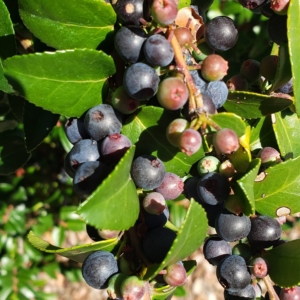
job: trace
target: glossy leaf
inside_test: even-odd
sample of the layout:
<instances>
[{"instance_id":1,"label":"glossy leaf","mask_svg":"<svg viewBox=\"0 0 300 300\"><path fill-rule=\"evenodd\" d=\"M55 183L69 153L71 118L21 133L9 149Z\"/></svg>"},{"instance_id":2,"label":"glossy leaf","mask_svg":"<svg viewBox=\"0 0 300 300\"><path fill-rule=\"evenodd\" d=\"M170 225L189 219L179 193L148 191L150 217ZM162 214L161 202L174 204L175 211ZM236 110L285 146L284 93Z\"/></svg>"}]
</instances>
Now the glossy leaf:
<instances>
[{"instance_id":1,"label":"glossy leaf","mask_svg":"<svg viewBox=\"0 0 300 300\"><path fill-rule=\"evenodd\" d=\"M163 161L167 171L175 173L181 177L185 176L189 171L192 165L205 155L202 146L199 151L192 155L188 156L180 151L178 148L172 146L166 139L166 129L170 122L174 119L170 113L159 107L147 106L138 110L127 120L122 129L122 133L128 137L137 147L136 152L136 156L147 154L151 154L159 158Z\"/></svg>"},{"instance_id":2,"label":"glossy leaf","mask_svg":"<svg viewBox=\"0 0 300 300\"><path fill-rule=\"evenodd\" d=\"M252 126L250 141L250 147L251 151L262 148L268 146L272 147L277 148L277 145L272 125L271 116L268 116L258 119Z\"/></svg>"},{"instance_id":3,"label":"glossy leaf","mask_svg":"<svg viewBox=\"0 0 300 300\"><path fill-rule=\"evenodd\" d=\"M107 77L115 72L115 68L112 58L101 52L95 50L83 49L61 51L40 53L12 57L4 61L4 72L9 82L20 95L24 97L30 102L52 112L68 116L79 117L88 109L102 102L102 89Z\"/></svg>"},{"instance_id":4,"label":"glossy leaf","mask_svg":"<svg viewBox=\"0 0 300 300\"><path fill-rule=\"evenodd\" d=\"M258 181L254 183L254 189L255 209L261 214L276 217L278 209L284 207L289 208L292 214L300 211L300 203L299 199L300 195L300 173L296 170L300 170L300 156L295 159L291 159L268 168L265 172L265 175Z\"/></svg>"},{"instance_id":5,"label":"glossy leaf","mask_svg":"<svg viewBox=\"0 0 300 300\"><path fill-rule=\"evenodd\" d=\"M109 251L108 252L112 251L118 242L118 238L102 241L96 242L89 244L85 244L68 248L61 248L53 245L49 243L37 236L36 236L31 230L27 236L30 243L36 248L44 252L50 253L54 253L68 258L75 261L82 263L87 256L92 252L99 250Z\"/></svg>"},{"instance_id":6,"label":"glossy leaf","mask_svg":"<svg viewBox=\"0 0 300 300\"><path fill-rule=\"evenodd\" d=\"M227 157L233 165L235 169L238 173L242 173L246 172L248 168L251 161L251 154L248 150L248 149L243 148L240 144L240 147L234 153L227 155Z\"/></svg>"},{"instance_id":7,"label":"glossy leaf","mask_svg":"<svg viewBox=\"0 0 300 300\"><path fill-rule=\"evenodd\" d=\"M236 134L240 137L244 135L246 130L246 125L242 118L234 113L223 112L211 116L211 119L221 128L227 128L231 129L236 132Z\"/></svg>"},{"instance_id":8,"label":"glossy leaf","mask_svg":"<svg viewBox=\"0 0 300 300\"><path fill-rule=\"evenodd\" d=\"M289 81L292 77L291 67L287 43L282 43L279 48L278 61L278 65L275 77L270 91L275 91Z\"/></svg>"},{"instance_id":9,"label":"glossy leaf","mask_svg":"<svg viewBox=\"0 0 300 300\"><path fill-rule=\"evenodd\" d=\"M33 104L26 101L24 109L24 116L23 120L24 124L25 139L26 147L27 151L29 152L35 149L48 135L56 124L59 118L59 114L54 114L49 111L45 110L40 107L38 107Z\"/></svg>"},{"instance_id":10,"label":"glossy leaf","mask_svg":"<svg viewBox=\"0 0 300 300\"><path fill-rule=\"evenodd\" d=\"M109 175L101 184L91 196L80 205L77 212L87 223L99 229L122 230L128 229L133 226L138 217L139 211L139 200L137 194L136 188L130 176L131 163L134 155L135 148L133 145L126 153L114 169Z\"/></svg>"},{"instance_id":11,"label":"glossy leaf","mask_svg":"<svg viewBox=\"0 0 300 300\"><path fill-rule=\"evenodd\" d=\"M298 117L300 117L300 78L299 74L300 70L300 39L299 35L300 21L299 14L300 16L300 0L291 0L289 5L288 14L287 27L288 43L293 79L293 85L294 89L293 90L295 98L295 102L296 110Z\"/></svg>"},{"instance_id":12,"label":"glossy leaf","mask_svg":"<svg viewBox=\"0 0 300 300\"><path fill-rule=\"evenodd\" d=\"M19 10L21 18L26 26L35 36L48 45L58 49L87 48L96 49L99 44L104 41L108 33L113 30L113 26L116 20L116 15L111 5L102 0L82 0L76 6L72 0L53 0L50 2L46 0L19 0Z\"/></svg>"},{"instance_id":13,"label":"glossy leaf","mask_svg":"<svg viewBox=\"0 0 300 300\"><path fill-rule=\"evenodd\" d=\"M177 234L177 236L172 245L170 250L162 263L153 265L148 268L147 272L143 278L147 280L152 278L159 273L160 270L171 264L177 263L185 258L190 255L200 247L203 242L205 238L208 225L206 214L202 206L192 199L189 206L186 216Z\"/></svg>"},{"instance_id":14,"label":"glossy leaf","mask_svg":"<svg viewBox=\"0 0 300 300\"><path fill-rule=\"evenodd\" d=\"M268 115L272 113L278 112L288 107L292 104L292 100L277 97L273 97L268 95L259 94L250 92L233 91L229 92L228 99L223 106L228 112L232 112L238 115L243 118L259 118Z\"/></svg>"},{"instance_id":15,"label":"glossy leaf","mask_svg":"<svg viewBox=\"0 0 300 300\"><path fill-rule=\"evenodd\" d=\"M24 164L28 161L32 154L27 153L25 146L24 139L16 135L9 135L1 136L0 134L0 175L7 175L14 172L19 168L24 166Z\"/></svg>"},{"instance_id":16,"label":"glossy leaf","mask_svg":"<svg viewBox=\"0 0 300 300\"><path fill-rule=\"evenodd\" d=\"M296 114L292 113L289 109L275 114L272 118L274 131L281 155L285 160L291 158L297 158L300 154L300 122Z\"/></svg>"},{"instance_id":17,"label":"glossy leaf","mask_svg":"<svg viewBox=\"0 0 300 300\"><path fill-rule=\"evenodd\" d=\"M265 252L264 257L268 262L270 266L269 271L270 277L275 284L284 287L289 287L294 286L300 284L300 254L299 250L300 244L300 240L299 239L291 241L285 243L270 250ZM287 270L287 272L283 272L283 270Z\"/></svg>"},{"instance_id":18,"label":"glossy leaf","mask_svg":"<svg viewBox=\"0 0 300 300\"><path fill-rule=\"evenodd\" d=\"M244 209L243 213L248 216L249 216L255 213L255 208L254 193L253 188L254 182L259 170L260 164L260 159L253 159L250 164L246 174L244 176L237 180L235 185L233 185L234 192L239 196L242 201L243 207L244 205Z\"/></svg>"},{"instance_id":19,"label":"glossy leaf","mask_svg":"<svg viewBox=\"0 0 300 300\"><path fill-rule=\"evenodd\" d=\"M5 59L16 54L16 45L14 31L13 25L11 20L9 12L6 6L3 1L0 1L0 17L1 23L0 28L0 61L2 60L1 59ZM0 86L1 88L1 83Z\"/></svg>"}]
</instances>

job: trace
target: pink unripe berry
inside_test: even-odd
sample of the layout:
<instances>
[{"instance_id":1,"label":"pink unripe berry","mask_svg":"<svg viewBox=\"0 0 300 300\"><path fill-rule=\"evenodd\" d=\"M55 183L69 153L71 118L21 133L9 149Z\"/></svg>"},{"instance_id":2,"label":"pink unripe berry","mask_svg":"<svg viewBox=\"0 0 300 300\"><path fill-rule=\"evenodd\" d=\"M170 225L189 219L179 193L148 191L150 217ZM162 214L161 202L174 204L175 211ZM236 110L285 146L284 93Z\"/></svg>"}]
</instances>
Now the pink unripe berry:
<instances>
[{"instance_id":1,"label":"pink unripe berry","mask_svg":"<svg viewBox=\"0 0 300 300\"><path fill-rule=\"evenodd\" d=\"M220 55L214 54L209 54L204 60L201 67L201 73L204 79L208 80L209 81L222 80L225 75L227 74L228 66L228 62L221 57Z\"/></svg>"},{"instance_id":2,"label":"pink unripe berry","mask_svg":"<svg viewBox=\"0 0 300 300\"><path fill-rule=\"evenodd\" d=\"M232 130L227 128L223 128L215 133L213 140L214 147L215 147L217 151L226 155L232 154L234 152L239 148L239 139L236 133Z\"/></svg>"},{"instance_id":3,"label":"pink unripe berry","mask_svg":"<svg viewBox=\"0 0 300 300\"><path fill-rule=\"evenodd\" d=\"M181 151L189 156L190 156L199 150L202 144L202 138L199 132L193 129L189 128L182 132L182 133L180 136L179 143Z\"/></svg>"},{"instance_id":4,"label":"pink unripe berry","mask_svg":"<svg viewBox=\"0 0 300 300\"><path fill-rule=\"evenodd\" d=\"M151 14L155 22L163 26L167 26L171 24L175 21L178 11L177 3L173 0L154 0L151 7Z\"/></svg>"}]
</instances>

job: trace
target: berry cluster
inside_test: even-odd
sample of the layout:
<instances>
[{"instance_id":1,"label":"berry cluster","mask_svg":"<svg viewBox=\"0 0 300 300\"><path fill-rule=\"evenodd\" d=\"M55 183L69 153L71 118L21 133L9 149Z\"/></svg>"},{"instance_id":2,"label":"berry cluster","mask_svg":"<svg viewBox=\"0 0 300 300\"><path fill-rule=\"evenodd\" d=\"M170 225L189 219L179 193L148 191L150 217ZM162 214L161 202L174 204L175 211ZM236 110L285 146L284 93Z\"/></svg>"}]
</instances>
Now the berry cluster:
<instances>
[{"instance_id":1,"label":"berry cluster","mask_svg":"<svg viewBox=\"0 0 300 300\"><path fill-rule=\"evenodd\" d=\"M204 247L204 255L211 264L217 266L217 277L224 289L224 299L253 299L259 296L256 280L268 276L268 263L263 257L264 249L280 245L281 227L278 221L270 217L257 214L250 216L245 214L245 204L234 188L237 181L246 171L250 161L244 166L245 156L251 155L242 138L232 128L221 128L213 119L228 98L228 90L247 90L249 85L254 89L262 77L271 82L275 76L278 60L276 56L265 57L260 63L249 59L242 64L239 75L232 77L226 84L223 80L229 68L228 63L221 55L214 53L228 50L237 43L238 32L231 18L220 16L205 23L201 9L196 6L179 9L176 0L120 0L112 3L119 21L114 38L114 56L117 72L109 81L110 91L107 101L88 110L79 118L71 118L66 123L65 129L68 139L74 146L65 158L65 170L73 178L74 190L84 202L110 174L133 143L122 133L123 123L128 124L142 106L154 106L164 109L174 117L165 129L165 138L171 147L191 157L205 147L207 154L195 164L198 174L189 178L182 178L166 169L163 158L148 153L136 154L130 166L130 179L134 183L139 199L140 212L134 226L126 231L97 228L87 224L87 234L95 241L118 239L121 247L112 253L101 250L93 252L85 260L82 267L83 277L90 286L97 289L107 289L110 299L150 299L155 288L165 286L176 287L185 283L188 276L184 261L177 260L165 265L151 280L143 280L144 271L150 266L162 264L176 242L178 229L169 219L171 201L184 198L196 200L206 212L209 225L215 228L217 235L207 238ZM261 161L261 171L282 161L279 153L275 148L266 147L256 155ZM198 47L204 41L213 54L204 55ZM250 9L255 9L255 2L241 4ZM298 293L296 287L280 293ZM239 242L232 249L231 242ZM270 17L269 27L274 26Z\"/></svg>"}]
</instances>

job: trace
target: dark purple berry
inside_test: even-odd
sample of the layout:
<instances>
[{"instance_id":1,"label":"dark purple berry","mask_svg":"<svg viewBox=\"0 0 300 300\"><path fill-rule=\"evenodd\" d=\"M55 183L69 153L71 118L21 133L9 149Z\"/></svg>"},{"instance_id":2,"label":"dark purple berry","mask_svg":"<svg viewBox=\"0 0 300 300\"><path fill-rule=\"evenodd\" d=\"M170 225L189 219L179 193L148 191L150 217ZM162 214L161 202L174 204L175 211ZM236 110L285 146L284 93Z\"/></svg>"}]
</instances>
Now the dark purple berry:
<instances>
[{"instance_id":1,"label":"dark purple berry","mask_svg":"<svg viewBox=\"0 0 300 300\"><path fill-rule=\"evenodd\" d=\"M222 260L217 266L217 278L220 283L224 288L243 289L250 284L251 280L251 276L247 269L246 261L240 256L236 255L230 255Z\"/></svg>"},{"instance_id":2,"label":"dark purple berry","mask_svg":"<svg viewBox=\"0 0 300 300\"><path fill-rule=\"evenodd\" d=\"M142 243L142 248L145 254L148 258L148 259L154 263L160 263L163 261L171 247L172 244L176 237L176 233L169 229L164 227L157 227L147 232L146 236L143 238Z\"/></svg>"},{"instance_id":3,"label":"dark purple berry","mask_svg":"<svg viewBox=\"0 0 300 300\"><path fill-rule=\"evenodd\" d=\"M239 75L235 75L228 79L226 83L228 88L228 90L233 91L247 91L248 89L248 83L246 79L242 76L238 74Z\"/></svg>"},{"instance_id":4,"label":"dark purple berry","mask_svg":"<svg viewBox=\"0 0 300 300\"><path fill-rule=\"evenodd\" d=\"M262 5L267 1L265 0L239 0L239 3L244 7L245 7L250 10L255 11Z\"/></svg>"},{"instance_id":5,"label":"dark purple berry","mask_svg":"<svg viewBox=\"0 0 300 300\"><path fill-rule=\"evenodd\" d=\"M282 42L286 42L288 41L287 32L287 17L286 15L282 15L274 14L269 18L268 23L268 33L271 40L277 44L281 44Z\"/></svg>"},{"instance_id":6,"label":"dark purple berry","mask_svg":"<svg viewBox=\"0 0 300 300\"><path fill-rule=\"evenodd\" d=\"M174 57L174 52L172 47L169 41L162 35L158 34L154 34L147 39L143 46L143 49L145 57L148 63L154 66L162 66L160 67L168 66L172 61Z\"/></svg>"},{"instance_id":7,"label":"dark purple berry","mask_svg":"<svg viewBox=\"0 0 300 300\"><path fill-rule=\"evenodd\" d=\"M278 56L274 55L268 55L261 60L260 67L260 74L268 80L273 80L275 77L277 69L278 61Z\"/></svg>"},{"instance_id":8,"label":"dark purple berry","mask_svg":"<svg viewBox=\"0 0 300 300\"><path fill-rule=\"evenodd\" d=\"M242 289L230 288L224 290L224 296L225 300L252 300L256 298L256 292L254 288L250 283L249 285Z\"/></svg>"},{"instance_id":9,"label":"dark purple berry","mask_svg":"<svg viewBox=\"0 0 300 300\"><path fill-rule=\"evenodd\" d=\"M120 0L116 1L112 1L113 7L121 23L128 25L129 24L140 25L140 19L144 17L144 0Z\"/></svg>"},{"instance_id":10,"label":"dark purple berry","mask_svg":"<svg viewBox=\"0 0 300 300\"><path fill-rule=\"evenodd\" d=\"M128 94L130 96L135 99L140 101L147 100L156 94L158 90L159 81L159 77L156 72L153 68L143 63L136 63L128 67L124 75L123 82L124 87Z\"/></svg>"},{"instance_id":11,"label":"dark purple berry","mask_svg":"<svg viewBox=\"0 0 300 300\"><path fill-rule=\"evenodd\" d=\"M232 250L230 244L222 239L218 237L211 237L205 241L203 249L203 253L205 258L210 264L215 265L216 265L223 259L227 256L232 254Z\"/></svg>"},{"instance_id":12,"label":"dark purple berry","mask_svg":"<svg viewBox=\"0 0 300 300\"><path fill-rule=\"evenodd\" d=\"M240 73L243 77L247 79L248 82L252 83L260 79L260 63L256 60L252 59L248 59L242 63L242 65L240 69Z\"/></svg>"},{"instance_id":13,"label":"dark purple berry","mask_svg":"<svg viewBox=\"0 0 300 300\"><path fill-rule=\"evenodd\" d=\"M225 51L230 49L236 44L238 36L238 32L234 24L233 20L228 17L224 16L214 17L205 27L205 31L204 34L206 43L214 50L219 51Z\"/></svg>"},{"instance_id":14,"label":"dark purple berry","mask_svg":"<svg viewBox=\"0 0 300 300\"><path fill-rule=\"evenodd\" d=\"M90 137L86 131L84 125L84 118L69 118L65 124L65 132L68 139L72 144L76 144L79 141L83 139L89 139Z\"/></svg>"},{"instance_id":15,"label":"dark purple berry","mask_svg":"<svg viewBox=\"0 0 300 300\"><path fill-rule=\"evenodd\" d=\"M138 157L133 161L131 169L131 175L134 182L136 186L144 189L151 190L157 188L162 182L165 175L165 168L163 162L158 158L154 156L150 155L143 155Z\"/></svg>"},{"instance_id":16,"label":"dark purple berry","mask_svg":"<svg viewBox=\"0 0 300 300\"><path fill-rule=\"evenodd\" d=\"M224 210L216 219L215 228L218 235L223 239L228 242L232 242L237 241L244 238L249 234L251 227L251 223L249 217L248 217L244 215L236 215L227 211L228 210Z\"/></svg>"},{"instance_id":17,"label":"dark purple berry","mask_svg":"<svg viewBox=\"0 0 300 300\"><path fill-rule=\"evenodd\" d=\"M127 27L123 26L116 32L114 40L114 45L120 57L127 63L135 63L139 60L142 47L146 39L146 33L140 27L136 26L129 26Z\"/></svg>"},{"instance_id":18,"label":"dark purple berry","mask_svg":"<svg viewBox=\"0 0 300 300\"><path fill-rule=\"evenodd\" d=\"M227 178L218 173L214 172L210 172L202 177L198 182L197 186L197 190L198 194L202 201L202 202L206 203L210 205L216 205L216 204L224 202L227 197L229 196L230 188L229 182Z\"/></svg>"},{"instance_id":19,"label":"dark purple berry","mask_svg":"<svg viewBox=\"0 0 300 300\"><path fill-rule=\"evenodd\" d=\"M105 104L101 104L88 110L85 116L84 122L86 130L89 134L94 140L98 141L110 134L120 133L122 126L113 109L110 105Z\"/></svg>"},{"instance_id":20,"label":"dark purple berry","mask_svg":"<svg viewBox=\"0 0 300 300\"><path fill-rule=\"evenodd\" d=\"M117 262L113 255L109 252L105 251L99 251L92 252L84 261L82 267L82 275L85 280L87 284L96 289L102 289L106 288L108 280L112 275L118 272Z\"/></svg>"},{"instance_id":21,"label":"dark purple berry","mask_svg":"<svg viewBox=\"0 0 300 300\"><path fill-rule=\"evenodd\" d=\"M144 214L144 219L148 229L150 230L156 228L164 226L167 222L169 218L169 210L167 206L166 206L164 210L159 214L155 214L149 213L145 211Z\"/></svg>"}]
</instances>

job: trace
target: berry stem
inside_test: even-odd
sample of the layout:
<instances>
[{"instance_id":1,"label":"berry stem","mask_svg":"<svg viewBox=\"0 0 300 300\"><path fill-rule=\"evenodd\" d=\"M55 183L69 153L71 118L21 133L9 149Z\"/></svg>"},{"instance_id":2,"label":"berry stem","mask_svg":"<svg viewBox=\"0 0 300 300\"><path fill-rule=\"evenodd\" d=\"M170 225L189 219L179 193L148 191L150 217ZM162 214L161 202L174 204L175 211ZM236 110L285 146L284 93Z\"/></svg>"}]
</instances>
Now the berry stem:
<instances>
[{"instance_id":1,"label":"berry stem","mask_svg":"<svg viewBox=\"0 0 300 300\"><path fill-rule=\"evenodd\" d=\"M188 66L187 66L180 46L174 33L170 42L173 48L174 52L175 60L177 65L177 69L181 71L184 74L186 82L189 92L189 114L193 114L197 111L201 111L202 113L203 107L203 102L201 93L197 88L189 71L189 70Z\"/></svg>"},{"instance_id":2,"label":"berry stem","mask_svg":"<svg viewBox=\"0 0 300 300\"><path fill-rule=\"evenodd\" d=\"M273 285L270 279L269 275L268 275L264 277L263 280L269 293L269 296L270 300L279 300L279 298L277 294L274 289Z\"/></svg>"}]
</instances>

